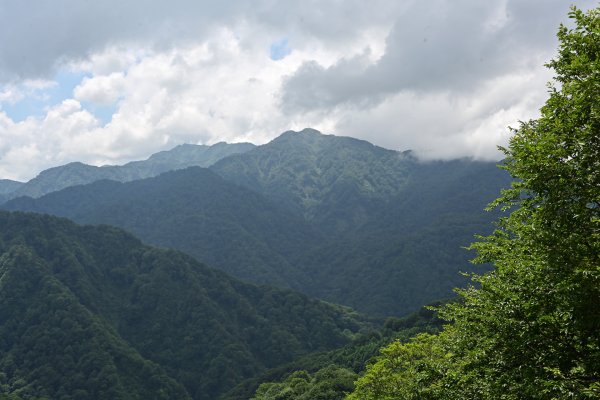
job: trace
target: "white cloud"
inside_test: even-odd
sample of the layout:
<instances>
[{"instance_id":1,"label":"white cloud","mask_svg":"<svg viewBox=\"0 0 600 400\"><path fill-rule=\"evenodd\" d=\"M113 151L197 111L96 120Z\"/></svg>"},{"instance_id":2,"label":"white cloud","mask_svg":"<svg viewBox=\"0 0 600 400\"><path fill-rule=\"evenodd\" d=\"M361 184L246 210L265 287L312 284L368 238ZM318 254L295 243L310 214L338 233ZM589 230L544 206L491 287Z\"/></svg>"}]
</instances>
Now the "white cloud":
<instances>
[{"instance_id":1,"label":"white cloud","mask_svg":"<svg viewBox=\"0 0 600 400\"><path fill-rule=\"evenodd\" d=\"M555 33L561 21L565 21L569 6L560 0L537 1L508 0L497 2L475 2L471 0L433 0L428 2L415 2L402 14L398 16L386 42L385 52L375 63L364 56L351 55L340 59L333 65L325 66L313 60L307 62L287 79L282 89L282 107L289 114L334 107L343 104L354 104L361 107L382 101L386 97L403 91L440 92L448 90L454 92L475 91L487 81L507 74L524 73L541 69L543 64L553 55L556 43Z\"/></svg>"},{"instance_id":2,"label":"white cloud","mask_svg":"<svg viewBox=\"0 0 600 400\"><path fill-rule=\"evenodd\" d=\"M94 151L91 142L87 148L81 148L73 145L82 132L89 132L98 126L98 122L92 114L81 109L79 102L72 100L67 100L49 109L43 120L31 117L18 123L13 121L4 113L0 111L0 176L13 179L31 178L39 169L32 169L41 166L45 167L62 163L79 160L82 155L93 160Z\"/></svg>"},{"instance_id":3,"label":"white cloud","mask_svg":"<svg viewBox=\"0 0 600 400\"><path fill-rule=\"evenodd\" d=\"M2 87L0 87L0 110L2 107L2 103L13 105L28 97L34 99L42 99L44 96L44 90L56 87L56 82L39 79L28 80L23 81L18 84L12 83L6 84Z\"/></svg>"},{"instance_id":4,"label":"white cloud","mask_svg":"<svg viewBox=\"0 0 600 400\"><path fill-rule=\"evenodd\" d=\"M19 88L14 85L6 85L0 92L0 110L2 103L14 104L24 98L24 94Z\"/></svg>"},{"instance_id":5,"label":"white cloud","mask_svg":"<svg viewBox=\"0 0 600 400\"><path fill-rule=\"evenodd\" d=\"M332 62L340 55L323 48L306 51L300 49L277 62L269 58L269 35L264 35L262 42L244 46L245 40L240 34L247 28L242 27L236 31L221 28L209 39L194 45L162 51L147 49L105 49L108 55L96 54L86 62L72 65L77 71L87 75L73 91L73 97L47 110L44 118L30 118L18 124L5 115L6 125L0 127L0 138L14 150L14 154L31 153L30 144L35 142L38 156L23 159L16 168L13 156L0 156L0 176L27 180L44 168L76 160L94 164L119 163L147 157L151 153L183 143L205 143L250 141L262 144L287 129L299 129L309 125L319 128L331 128L320 119L301 116L294 120L283 115L278 108L278 92L284 77L299 67L306 59L316 57L323 63ZM81 104L115 106L115 112L107 123L102 123ZM108 59L113 58L116 53L129 62L119 65L120 73L106 67ZM357 52L364 46L364 42L358 42Z\"/></svg>"},{"instance_id":6,"label":"white cloud","mask_svg":"<svg viewBox=\"0 0 600 400\"><path fill-rule=\"evenodd\" d=\"M418 156L424 159L450 159L458 157L472 157L477 159L498 160L503 156L495 147L499 145L506 145L509 137L509 126L517 127L518 121L536 118L539 114L538 109L545 99L545 82L551 77L547 70L539 74L512 75L501 77L487 83L474 93L464 94L454 94L448 91L438 93L406 91L387 98L375 107L364 110L338 108L335 112L338 117L335 131L340 134L362 138L389 148L400 150L414 150Z\"/></svg>"},{"instance_id":7,"label":"white cloud","mask_svg":"<svg viewBox=\"0 0 600 400\"><path fill-rule=\"evenodd\" d=\"M101 75L90 78L86 77L74 90L74 98L80 101L85 101L102 105L111 105L115 103L123 93L125 78L124 73L120 72L115 72L108 75Z\"/></svg>"}]
</instances>

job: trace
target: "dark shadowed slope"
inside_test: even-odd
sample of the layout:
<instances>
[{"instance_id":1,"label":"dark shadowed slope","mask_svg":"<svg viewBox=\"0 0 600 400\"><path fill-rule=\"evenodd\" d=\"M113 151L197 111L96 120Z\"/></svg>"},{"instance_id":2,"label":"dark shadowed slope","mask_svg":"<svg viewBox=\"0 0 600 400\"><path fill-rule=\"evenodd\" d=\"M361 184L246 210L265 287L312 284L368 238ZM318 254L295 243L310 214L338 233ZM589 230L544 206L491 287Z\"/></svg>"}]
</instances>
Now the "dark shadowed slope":
<instances>
[{"instance_id":1,"label":"dark shadowed slope","mask_svg":"<svg viewBox=\"0 0 600 400\"><path fill-rule=\"evenodd\" d=\"M209 170L197 167L166 173L154 178L124 183L101 181L88 185L74 187L49 194L39 199L21 198L10 201L5 205L5 209L34 211L67 217L81 223L99 223L119 226L132 232L148 243L175 248L186 252L211 265L249 281L274 284L284 287L303 287L304 276L291 265L290 260L292 254L302 253L319 241L319 236L302 220L257 193L228 182Z\"/></svg>"}]
</instances>

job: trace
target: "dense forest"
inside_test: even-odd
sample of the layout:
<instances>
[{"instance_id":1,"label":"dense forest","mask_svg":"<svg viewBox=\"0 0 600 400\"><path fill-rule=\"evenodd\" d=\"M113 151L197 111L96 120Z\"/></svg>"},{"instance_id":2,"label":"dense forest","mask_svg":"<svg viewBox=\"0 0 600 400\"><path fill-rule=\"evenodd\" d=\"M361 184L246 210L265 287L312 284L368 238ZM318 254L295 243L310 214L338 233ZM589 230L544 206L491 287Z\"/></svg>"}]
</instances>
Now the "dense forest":
<instances>
[{"instance_id":1,"label":"dense forest","mask_svg":"<svg viewBox=\"0 0 600 400\"><path fill-rule=\"evenodd\" d=\"M149 243L178 249L194 256L211 266L219 268L240 278L257 283L268 283L284 287L298 287L303 280L283 255L302 249L293 249L309 243L318 243L319 237L302 219L289 214L275 203L250 190L231 184L209 170L197 167L166 173L154 178L122 183L106 180L83 186L77 186L49 194L39 199L21 198L9 202L4 208L25 210L64 216L80 223L100 223L118 226L134 233Z\"/></svg>"},{"instance_id":2,"label":"dense forest","mask_svg":"<svg viewBox=\"0 0 600 400\"><path fill-rule=\"evenodd\" d=\"M67 220L33 214L0 212L0 363L2 392L51 398L179 398L214 399L224 391L264 370L292 361L305 353L334 349L350 342L359 331L370 329L371 323L348 309L324 303L294 292L246 284L201 264L185 254L147 247L131 235L112 227L80 227Z\"/></svg>"},{"instance_id":3,"label":"dense forest","mask_svg":"<svg viewBox=\"0 0 600 400\"><path fill-rule=\"evenodd\" d=\"M418 329L400 330L394 340L368 362L355 356L362 353L360 345L349 345L351 358L337 358L339 351L330 352L324 357L309 356L282 374L264 377L251 398L255 400L300 399L394 400L403 399L600 399L600 269L600 174L600 116L598 100L600 80L600 8L584 13L574 7L570 15L576 24L574 28L561 27L558 34L560 45L558 57L546 64L557 74L539 119L524 122L514 131L508 147L502 149L507 157L503 166L516 179L489 208L500 208L507 213L497 221L497 228L490 236L482 236L470 247L477 252L475 263L492 263L493 270L482 274L471 274L472 285L458 291L459 299L428 309L437 311L445 323L442 327L436 315ZM378 343L391 337L381 334L371 337L370 343ZM406 320L389 320L386 326L405 326Z\"/></svg>"}]
</instances>

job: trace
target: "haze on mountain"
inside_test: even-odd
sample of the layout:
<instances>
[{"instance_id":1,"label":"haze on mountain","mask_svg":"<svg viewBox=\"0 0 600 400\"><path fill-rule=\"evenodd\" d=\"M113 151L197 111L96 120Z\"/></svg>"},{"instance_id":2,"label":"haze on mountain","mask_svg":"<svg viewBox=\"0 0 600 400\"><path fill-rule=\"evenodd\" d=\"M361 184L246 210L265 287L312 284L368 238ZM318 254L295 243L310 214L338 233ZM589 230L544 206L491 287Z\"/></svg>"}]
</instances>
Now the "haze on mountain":
<instances>
[{"instance_id":1,"label":"haze on mountain","mask_svg":"<svg viewBox=\"0 0 600 400\"><path fill-rule=\"evenodd\" d=\"M133 161L121 166L117 165L109 165L98 167L77 162L72 163L42 171L39 175L25 183L4 180L0 182L0 196L4 195L5 200L21 196L27 196L36 198L48 193L72 186L89 183L104 179L125 182L156 176L164 172L195 166L207 167L224 157L233 154L242 153L255 147L250 143L239 143L229 144L221 142L210 146L202 145L182 144L170 150L157 153L142 161Z\"/></svg>"},{"instance_id":2,"label":"haze on mountain","mask_svg":"<svg viewBox=\"0 0 600 400\"><path fill-rule=\"evenodd\" d=\"M185 251L200 260L245 280L293 288L305 293L376 315L402 315L426 303L452 295L452 288L465 282L459 272L473 269L468 262L469 254L460 247L471 243L474 233L490 232L492 216L481 211L509 181L509 177L492 163L463 160L421 163L411 155L381 148L360 140L323 134L307 128L301 132L287 132L271 142L244 153L223 158L208 170L195 168L167 173L154 178L126 183L103 181L51 193L38 199L18 198L4 204L5 209L34 211L64 216L81 223L112 224L131 231L149 243Z\"/></svg>"},{"instance_id":3,"label":"haze on mountain","mask_svg":"<svg viewBox=\"0 0 600 400\"><path fill-rule=\"evenodd\" d=\"M16 181L7 179L0 179L0 204L1 204L9 198L9 194L16 191L19 187L23 185L23 183L21 182Z\"/></svg>"},{"instance_id":4,"label":"haze on mountain","mask_svg":"<svg viewBox=\"0 0 600 400\"><path fill-rule=\"evenodd\" d=\"M39 212L0 211L0 400L139 399L299 400L314 399L600 399L600 71L600 11L597 0L579 0L576 7L560 0L452 1L337 1L304 2L181 0L173 2L56 0L49 2L0 1L0 125L0 177L29 182L0 180L0 207ZM183 143L210 144L224 141L257 143L231 155L226 144L204 163L187 144L142 162L122 165ZM338 136L328 136L312 130L280 132L309 126ZM457 294L423 310L421 305ZM481 211L491 201L492 214Z\"/></svg>"}]
</instances>

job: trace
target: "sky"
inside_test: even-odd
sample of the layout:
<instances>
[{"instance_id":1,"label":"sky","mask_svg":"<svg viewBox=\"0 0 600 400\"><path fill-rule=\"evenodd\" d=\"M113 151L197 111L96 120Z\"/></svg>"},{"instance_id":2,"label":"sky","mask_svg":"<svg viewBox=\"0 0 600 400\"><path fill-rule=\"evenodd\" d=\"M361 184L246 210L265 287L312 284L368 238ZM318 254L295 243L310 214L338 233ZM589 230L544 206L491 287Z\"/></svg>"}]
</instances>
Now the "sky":
<instances>
[{"instance_id":1,"label":"sky","mask_svg":"<svg viewBox=\"0 0 600 400\"><path fill-rule=\"evenodd\" d=\"M597 1L528 0L286 0L219 1L81 0L2 0L0 8L0 177L25 181L47 168L77 161L95 165L122 164L183 143L212 144L223 141L264 144L285 131L312 127L325 133L360 138L383 147L402 151L411 149L423 160L469 157L495 161L502 157L496 146L507 144L511 127L536 116L547 97L547 84L553 73L543 66L556 54L558 24L569 24L568 13L572 3L585 10L599 5Z\"/></svg>"}]
</instances>

